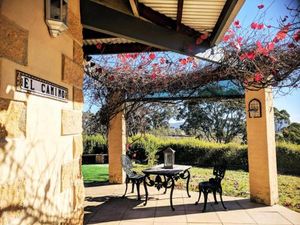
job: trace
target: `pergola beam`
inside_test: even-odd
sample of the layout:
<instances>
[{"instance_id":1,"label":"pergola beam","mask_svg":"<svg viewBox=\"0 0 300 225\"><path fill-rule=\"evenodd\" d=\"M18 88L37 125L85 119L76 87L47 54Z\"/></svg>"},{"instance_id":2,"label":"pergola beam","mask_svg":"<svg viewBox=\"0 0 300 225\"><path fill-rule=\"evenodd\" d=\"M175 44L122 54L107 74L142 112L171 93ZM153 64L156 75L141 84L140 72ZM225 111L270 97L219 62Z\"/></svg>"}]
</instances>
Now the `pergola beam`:
<instances>
[{"instance_id":1,"label":"pergola beam","mask_svg":"<svg viewBox=\"0 0 300 225\"><path fill-rule=\"evenodd\" d=\"M137 3L138 5L137 0L129 0L130 5L134 16L139 17L138 6L137 7Z\"/></svg>"},{"instance_id":2,"label":"pergola beam","mask_svg":"<svg viewBox=\"0 0 300 225\"><path fill-rule=\"evenodd\" d=\"M106 34L99 32L95 32L95 31L84 28L83 29L82 31L83 35L83 39L85 40L92 39L96 39L111 38L114 36Z\"/></svg>"},{"instance_id":3,"label":"pergola beam","mask_svg":"<svg viewBox=\"0 0 300 225\"><path fill-rule=\"evenodd\" d=\"M139 99L131 99L125 100L128 102L139 101L152 102L171 101L184 101L191 100L210 99L222 100L237 99L244 99L245 95L243 94L237 94L235 95L226 95L204 96L187 96L169 97L147 97Z\"/></svg>"},{"instance_id":4,"label":"pergola beam","mask_svg":"<svg viewBox=\"0 0 300 225\"><path fill-rule=\"evenodd\" d=\"M89 55L108 54L113 54L126 53L145 52L149 52L149 51L153 52L157 51L161 51L161 50L156 48L147 46L143 44L137 43L126 43L122 44L102 44L102 46L100 50L95 46L97 45L84 45L83 48L85 55Z\"/></svg>"},{"instance_id":5,"label":"pergola beam","mask_svg":"<svg viewBox=\"0 0 300 225\"><path fill-rule=\"evenodd\" d=\"M176 23L177 21L177 26L176 30L179 31L180 29L180 28L182 17L183 6L184 0L178 0L177 5L177 18Z\"/></svg>"},{"instance_id":6,"label":"pergola beam","mask_svg":"<svg viewBox=\"0 0 300 225\"><path fill-rule=\"evenodd\" d=\"M203 42L201 45L196 45L196 40L195 38L157 25L133 16L121 12L111 8L89 0L81 0L81 15L82 23L84 28L114 36L126 38L140 43L160 49L169 50L183 54L193 56L208 49L209 45L208 41Z\"/></svg>"}]
</instances>

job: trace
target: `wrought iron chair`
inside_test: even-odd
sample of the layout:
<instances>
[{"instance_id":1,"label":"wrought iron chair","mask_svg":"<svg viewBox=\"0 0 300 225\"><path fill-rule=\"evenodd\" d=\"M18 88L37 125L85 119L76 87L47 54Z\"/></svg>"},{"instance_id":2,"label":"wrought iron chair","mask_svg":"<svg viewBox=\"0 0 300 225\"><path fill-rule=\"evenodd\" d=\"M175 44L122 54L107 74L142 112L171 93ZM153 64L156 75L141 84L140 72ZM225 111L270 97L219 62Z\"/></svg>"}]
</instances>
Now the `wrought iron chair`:
<instances>
[{"instance_id":1,"label":"wrought iron chair","mask_svg":"<svg viewBox=\"0 0 300 225\"><path fill-rule=\"evenodd\" d=\"M126 175L126 181L125 179L126 187L125 192L123 196L124 198L126 195L128 187L128 183L132 182L132 194L134 191L134 186L135 184L137 188L138 200L140 200L141 199L140 194L140 184L144 181L145 177L145 175L143 174L139 174L133 170L133 166L131 161L129 157L126 155L122 155L121 158L123 170L125 171ZM144 187L146 191L146 188L145 184L144 182Z\"/></svg>"},{"instance_id":2,"label":"wrought iron chair","mask_svg":"<svg viewBox=\"0 0 300 225\"><path fill-rule=\"evenodd\" d=\"M207 200L208 194L212 192L214 197L215 203L216 204L218 204L218 202L216 198L216 194L217 192L219 193L221 202L224 209L227 209L224 204L222 197L222 189L221 182L225 175L226 167L225 165L215 165L213 171L213 175L215 176L214 178L210 178L209 181L201 182L199 184L199 196L197 202L195 203L196 205L199 203L201 196L201 192L203 192L204 196L204 206L202 211L204 212L206 209Z\"/></svg>"}]
</instances>

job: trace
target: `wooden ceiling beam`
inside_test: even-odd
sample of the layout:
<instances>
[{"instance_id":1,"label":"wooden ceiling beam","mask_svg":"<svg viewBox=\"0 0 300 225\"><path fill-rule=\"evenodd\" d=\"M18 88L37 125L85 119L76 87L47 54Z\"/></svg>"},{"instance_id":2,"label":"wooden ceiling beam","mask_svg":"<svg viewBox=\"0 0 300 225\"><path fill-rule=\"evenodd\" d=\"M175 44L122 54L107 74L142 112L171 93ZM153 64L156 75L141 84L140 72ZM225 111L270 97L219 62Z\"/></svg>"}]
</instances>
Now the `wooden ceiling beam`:
<instances>
[{"instance_id":1,"label":"wooden ceiling beam","mask_svg":"<svg viewBox=\"0 0 300 225\"><path fill-rule=\"evenodd\" d=\"M176 20L175 23L174 30L169 29L125 13L119 11L90 0L81 0L81 21L84 28L116 37L121 37L159 49L172 51L187 55L194 56L199 53L203 52L209 48L209 42L205 41L199 45L196 44L196 38L199 36L190 35L176 32Z\"/></svg>"},{"instance_id":2,"label":"wooden ceiling beam","mask_svg":"<svg viewBox=\"0 0 300 225\"><path fill-rule=\"evenodd\" d=\"M101 49L98 49L96 45L85 45L83 46L83 50L85 55L90 55L109 54L130 53L147 52L151 52L160 51L162 50L153 47L147 46L143 44L137 43L126 43L124 44L103 44L101 45Z\"/></svg>"},{"instance_id":3,"label":"wooden ceiling beam","mask_svg":"<svg viewBox=\"0 0 300 225\"><path fill-rule=\"evenodd\" d=\"M129 0L130 5L134 16L139 17L138 7L137 4L138 4L137 0Z\"/></svg>"},{"instance_id":4,"label":"wooden ceiling beam","mask_svg":"<svg viewBox=\"0 0 300 225\"><path fill-rule=\"evenodd\" d=\"M83 37L84 41L86 39L95 39L110 38L114 37L114 36L99 32L95 32L95 31L84 28L83 27L82 34L83 32Z\"/></svg>"},{"instance_id":5,"label":"wooden ceiling beam","mask_svg":"<svg viewBox=\"0 0 300 225\"><path fill-rule=\"evenodd\" d=\"M176 19L177 25L176 30L179 31L180 29L180 28L182 17L183 6L184 0L178 0L177 9L177 21Z\"/></svg>"}]
</instances>

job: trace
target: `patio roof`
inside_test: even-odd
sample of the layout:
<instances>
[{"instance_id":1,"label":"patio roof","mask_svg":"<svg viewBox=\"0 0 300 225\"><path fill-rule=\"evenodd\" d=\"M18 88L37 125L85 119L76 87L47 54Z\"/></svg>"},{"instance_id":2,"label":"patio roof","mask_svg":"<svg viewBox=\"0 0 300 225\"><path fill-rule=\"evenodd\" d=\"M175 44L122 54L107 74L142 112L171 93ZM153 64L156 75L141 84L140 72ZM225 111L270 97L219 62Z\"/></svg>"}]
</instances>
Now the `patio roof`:
<instances>
[{"instance_id":1,"label":"patio roof","mask_svg":"<svg viewBox=\"0 0 300 225\"><path fill-rule=\"evenodd\" d=\"M193 56L215 45L219 42L243 4L245 0L215 0L209 1L197 0L117 0L113 1L105 0L81 0L81 18L83 26L84 48L85 54L105 54L125 52L135 52L148 51L169 50L183 54ZM198 37L205 32L209 37L200 44L195 44ZM106 46L100 50L96 46L98 43Z\"/></svg>"}]
</instances>

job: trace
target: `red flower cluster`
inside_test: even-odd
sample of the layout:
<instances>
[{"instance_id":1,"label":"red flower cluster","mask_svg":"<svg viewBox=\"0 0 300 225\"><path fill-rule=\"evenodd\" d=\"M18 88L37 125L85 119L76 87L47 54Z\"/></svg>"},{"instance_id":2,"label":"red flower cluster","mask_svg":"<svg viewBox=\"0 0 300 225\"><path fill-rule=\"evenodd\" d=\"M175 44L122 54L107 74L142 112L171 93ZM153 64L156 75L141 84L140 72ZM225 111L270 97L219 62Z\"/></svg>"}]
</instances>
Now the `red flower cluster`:
<instances>
[{"instance_id":1,"label":"red flower cluster","mask_svg":"<svg viewBox=\"0 0 300 225\"><path fill-rule=\"evenodd\" d=\"M203 33L205 34L201 34L196 40L196 45L198 45L202 43L202 42L208 38L208 33Z\"/></svg>"},{"instance_id":2,"label":"red flower cluster","mask_svg":"<svg viewBox=\"0 0 300 225\"><path fill-rule=\"evenodd\" d=\"M233 30L229 29L225 35L224 34L223 40L224 42L228 42L231 38L233 38L235 34Z\"/></svg>"},{"instance_id":3,"label":"red flower cluster","mask_svg":"<svg viewBox=\"0 0 300 225\"><path fill-rule=\"evenodd\" d=\"M125 53L125 58L130 59L130 58L135 59L137 58L139 54L137 53L132 53L134 54L128 53L126 55Z\"/></svg>"},{"instance_id":4,"label":"red flower cluster","mask_svg":"<svg viewBox=\"0 0 300 225\"><path fill-rule=\"evenodd\" d=\"M293 37L296 42L300 41L300 30L296 31Z\"/></svg>"},{"instance_id":5,"label":"red flower cluster","mask_svg":"<svg viewBox=\"0 0 300 225\"><path fill-rule=\"evenodd\" d=\"M259 40L258 42L257 40L256 46L257 44L257 50L256 52L263 55L268 56L270 51L272 51L273 50L275 46L274 42L269 42L264 48Z\"/></svg>"},{"instance_id":6,"label":"red flower cluster","mask_svg":"<svg viewBox=\"0 0 300 225\"><path fill-rule=\"evenodd\" d=\"M247 52L240 55L239 57L242 62L244 59L254 60L255 58L255 52L251 51L252 52Z\"/></svg>"},{"instance_id":7,"label":"red flower cluster","mask_svg":"<svg viewBox=\"0 0 300 225\"><path fill-rule=\"evenodd\" d=\"M254 80L255 82L259 82L263 79L263 75L259 72L256 72L254 76Z\"/></svg>"},{"instance_id":8,"label":"red flower cluster","mask_svg":"<svg viewBox=\"0 0 300 225\"><path fill-rule=\"evenodd\" d=\"M116 78L113 76L114 75L110 76L107 78L111 81L112 81Z\"/></svg>"},{"instance_id":9,"label":"red flower cluster","mask_svg":"<svg viewBox=\"0 0 300 225\"><path fill-rule=\"evenodd\" d=\"M289 30L289 29L291 25L290 23L286 25L278 32L273 40L273 42L277 43L278 42L285 39Z\"/></svg>"},{"instance_id":10,"label":"red flower cluster","mask_svg":"<svg viewBox=\"0 0 300 225\"><path fill-rule=\"evenodd\" d=\"M256 7L258 7L258 9L260 9L264 8L264 4L260 4Z\"/></svg>"},{"instance_id":11,"label":"red flower cluster","mask_svg":"<svg viewBox=\"0 0 300 225\"><path fill-rule=\"evenodd\" d=\"M260 30L264 28L264 24L260 24L255 22L252 22L250 26L251 26L252 29L256 30Z\"/></svg>"},{"instance_id":12,"label":"red flower cluster","mask_svg":"<svg viewBox=\"0 0 300 225\"><path fill-rule=\"evenodd\" d=\"M251 61L255 59L256 54L261 54L265 56L269 56L270 51L272 51L273 50L275 46L274 42L270 42L264 47L260 41L257 41L256 44L257 48L256 51L252 51L244 53L242 53L239 57L241 61L242 61L246 59L252 60Z\"/></svg>"},{"instance_id":13,"label":"red flower cluster","mask_svg":"<svg viewBox=\"0 0 300 225\"><path fill-rule=\"evenodd\" d=\"M186 65L188 63L187 59L179 59L180 64L182 65Z\"/></svg>"},{"instance_id":14,"label":"red flower cluster","mask_svg":"<svg viewBox=\"0 0 300 225\"><path fill-rule=\"evenodd\" d=\"M98 43L97 42L96 47L99 51L100 50L102 49L102 44Z\"/></svg>"},{"instance_id":15,"label":"red flower cluster","mask_svg":"<svg viewBox=\"0 0 300 225\"><path fill-rule=\"evenodd\" d=\"M239 20L235 20L237 21L234 21L233 25L237 28L241 28L241 26Z\"/></svg>"},{"instance_id":16,"label":"red flower cluster","mask_svg":"<svg viewBox=\"0 0 300 225\"><path fill-rule=\"evenodd\" d=\"M150 53L149 56L150 59L153 60L157 57L156 56L154 53Z\"/></svg>"},{"instance_id":17,"label":"red flower cluster","mask_svg":"<svg viewBox=\"0 0 300 225\"><path fill-rule=\"evenodd\" d=\"M152 73L151 75L151 79L153 79L153 80L157 78L157 77L156 73Z\"/></svg>"}]
</instances>

